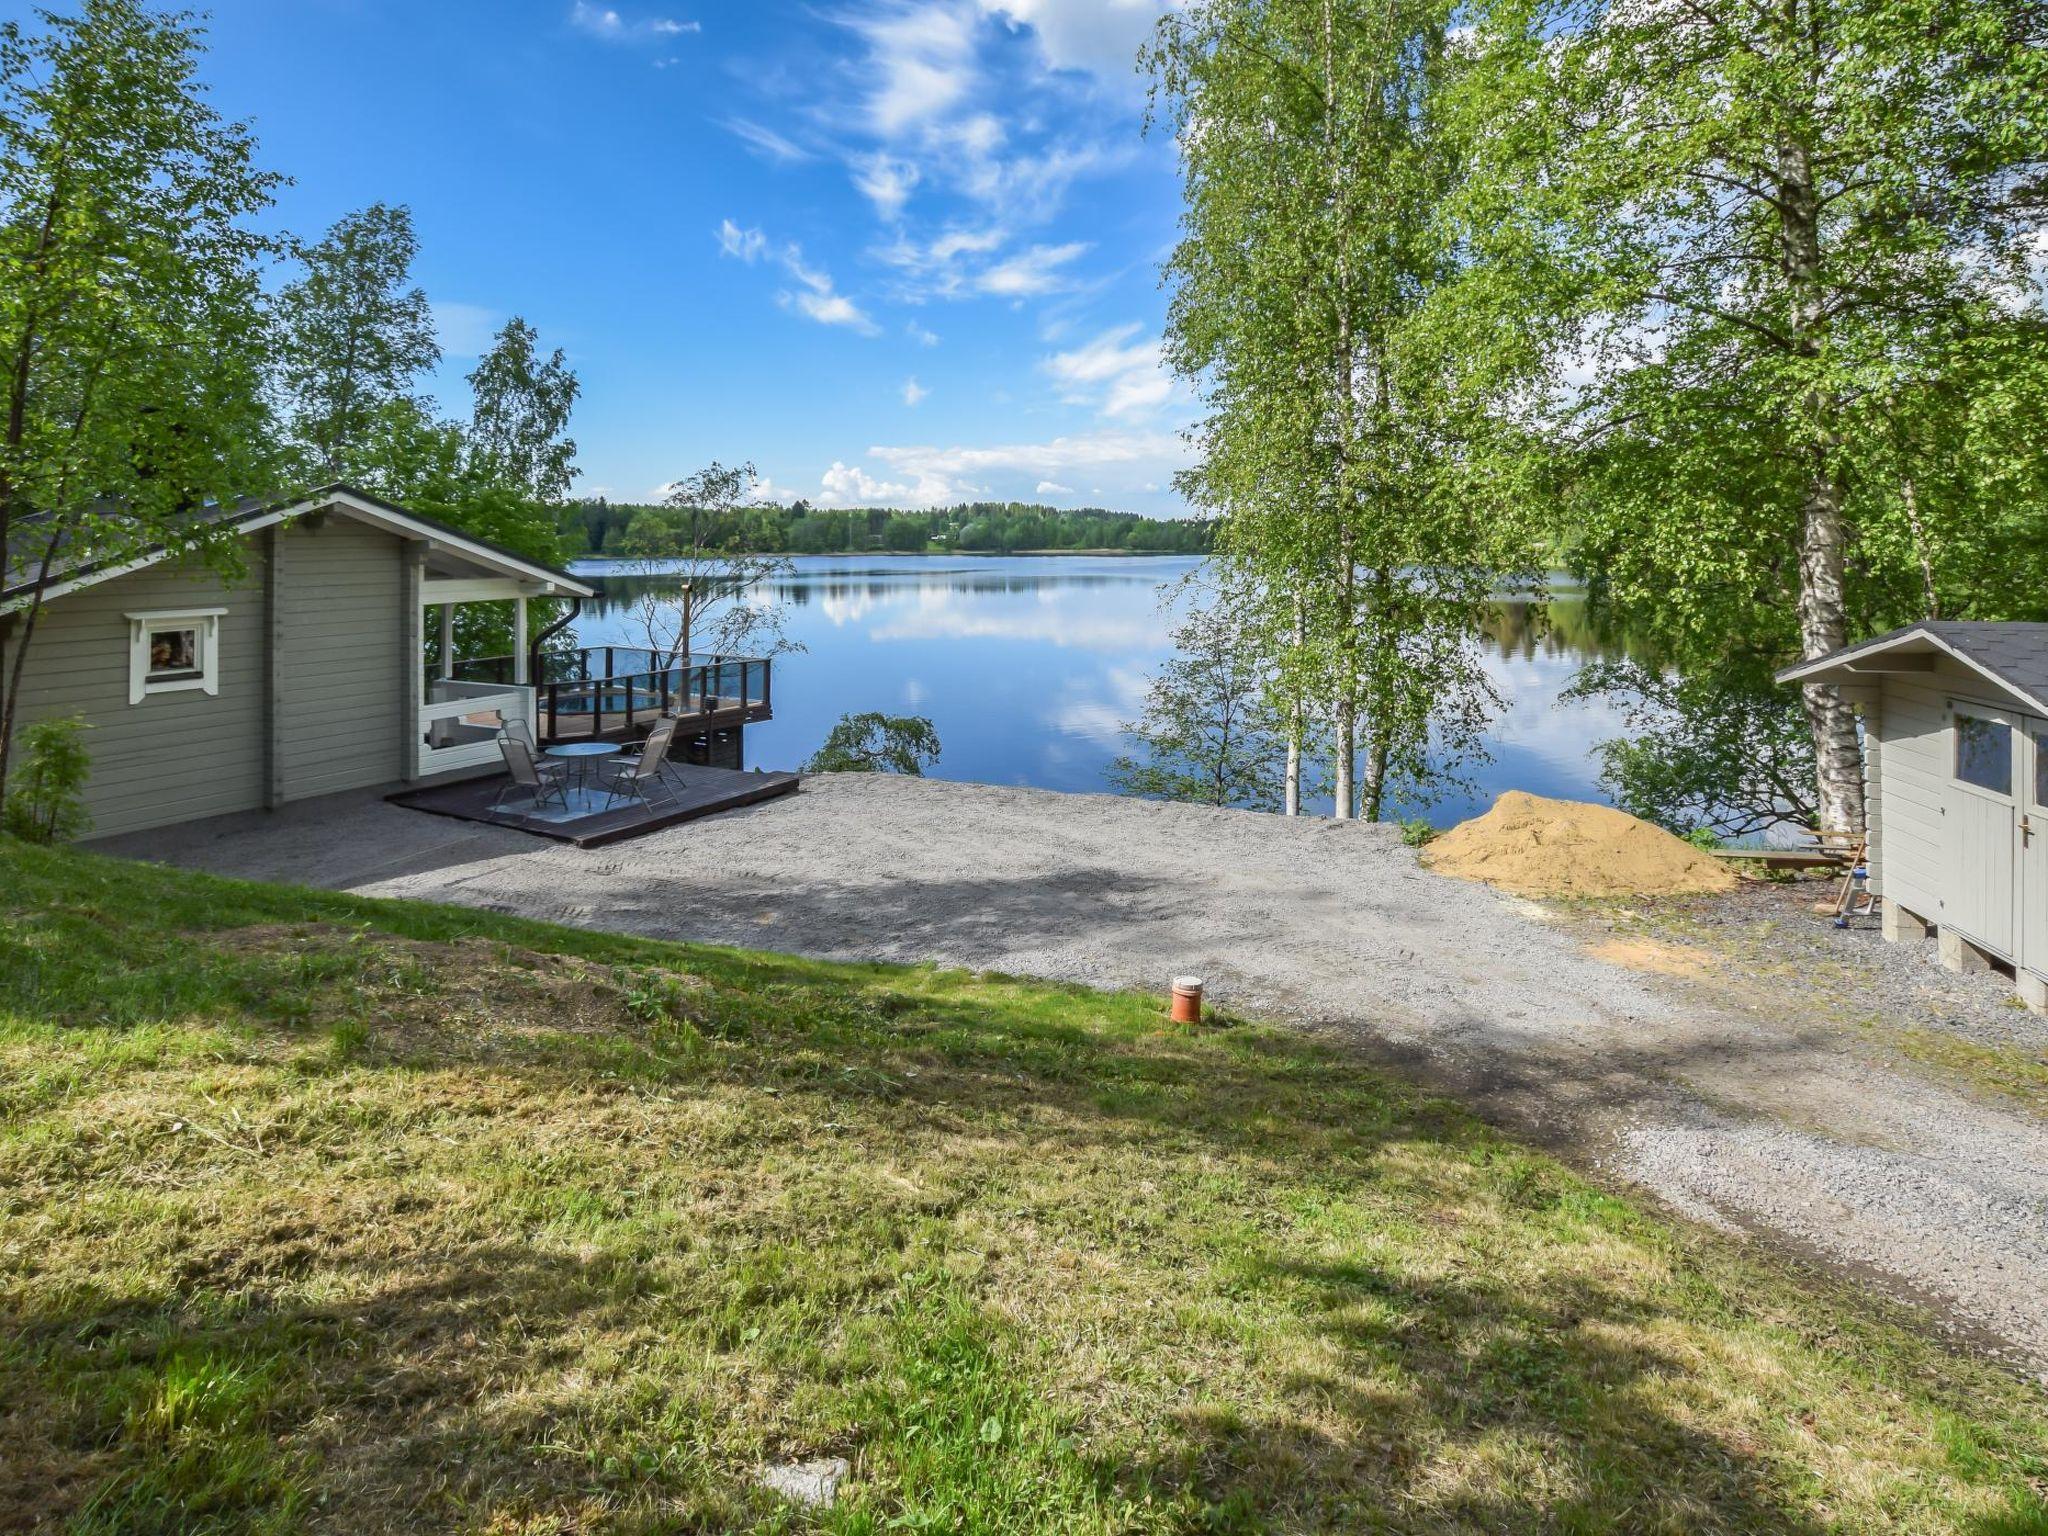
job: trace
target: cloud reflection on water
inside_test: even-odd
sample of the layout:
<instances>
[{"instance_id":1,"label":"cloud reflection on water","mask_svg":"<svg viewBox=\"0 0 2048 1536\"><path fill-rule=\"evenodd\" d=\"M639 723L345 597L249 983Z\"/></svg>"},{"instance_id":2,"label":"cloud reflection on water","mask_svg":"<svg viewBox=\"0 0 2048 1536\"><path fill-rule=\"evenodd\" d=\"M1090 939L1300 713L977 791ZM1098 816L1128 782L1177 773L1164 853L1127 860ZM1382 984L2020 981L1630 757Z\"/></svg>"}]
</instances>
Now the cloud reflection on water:
<instances>
[{"instance_id":1,"label":"cloud reflection on water","mask_svg":"<svg viewBox=\"0 0 2048 1536\"><path fill-rule=\"evenodd\" d=\"M1149 679L1169 655L1174 613L1161 609L1162 590L1196 568L1186 557L798 557L793 578L764 584L749 600L782 603L790 636L809 649L777 662L774 721L748 731L749 766L793 767L811 752L841 714L861 710L922 713L933 719L944 747L936 777L1086 791L1101 790L1105 767L1125 746L1120 727L1141 712ZM1600 648L1569 602L1547 620L1534 605L1509 597L1482 641L1486 668L1505 705L1487 738L1495 759L1474 769L1475 794L1449 797L1429 812L1441 824L1474 813L1509 786L1576 798L1601 798L1590 750L1623 727L1617 710L1600 702L1557 702L1580 664ZM604 592L577 624L582 643L633 643L631 599L660 579L588 562L576 570L600 577Z\"/></svg>"}]
</instances>

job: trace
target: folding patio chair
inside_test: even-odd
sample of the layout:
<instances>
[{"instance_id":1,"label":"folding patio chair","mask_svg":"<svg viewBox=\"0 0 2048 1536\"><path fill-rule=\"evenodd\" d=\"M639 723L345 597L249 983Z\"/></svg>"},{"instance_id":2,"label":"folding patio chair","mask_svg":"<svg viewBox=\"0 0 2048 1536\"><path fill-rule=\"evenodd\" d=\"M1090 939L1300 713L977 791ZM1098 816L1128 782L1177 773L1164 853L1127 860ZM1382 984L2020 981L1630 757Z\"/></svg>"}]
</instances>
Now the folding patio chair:
<instances>
[{"instance_id":1,"label":"folding patio chair","mask_svg":"<svg viewBox=\"0 0 2048 1536\"><path fill-rule=\"evenodd\" d=\"M501 808L506 797L514 788L525 788L536 809L552 797L559 801L565 811L570 809L566 788L569 766L538 758L526 744L508 733L500 735L498 739L509 777L507 784L502 786L492 806L494 812Z\"/></svg>"},{"instance_id":2,"label":"folding patio chair","mask_svg":"<svg viewBox=\"0 0 2048 1536\"><path fill-rule=\"evenodd\" d=\"M664 762L675 727L673 722L664 722L655 727L636 753L603 760L599 765L600 769L611 768L611 775L603 781L607 793L617 798L638 799L651 810L652 806L648 794L650 787L659 789L663 795L673 798L673 792L663 779Z\"/></svg>"}]
</instances>

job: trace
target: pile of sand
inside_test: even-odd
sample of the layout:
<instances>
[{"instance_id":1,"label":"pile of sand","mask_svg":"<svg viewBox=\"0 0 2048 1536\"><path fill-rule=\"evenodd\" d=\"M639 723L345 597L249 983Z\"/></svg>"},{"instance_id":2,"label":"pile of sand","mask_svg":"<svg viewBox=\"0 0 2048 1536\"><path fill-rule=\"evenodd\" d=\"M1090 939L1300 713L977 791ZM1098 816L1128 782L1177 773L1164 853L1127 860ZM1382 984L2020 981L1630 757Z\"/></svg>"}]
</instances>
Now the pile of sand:
<instances>
[{"instance_id":1,"label":"pile of sand","mask_svg":"<svg viewBox=\"0 0 2048 1536\"><path fill-rule=\"evenodd\" d=\"M1441 874L1480 881L1526 896L1602 897L1720 892L1734 888L1738 880L1725 863L1656 827L1613 808L1512 792L1502 794L1487 814L1463 823L1429 844L1422 857L1425 866Z\"/></svg>"}]
</instances>

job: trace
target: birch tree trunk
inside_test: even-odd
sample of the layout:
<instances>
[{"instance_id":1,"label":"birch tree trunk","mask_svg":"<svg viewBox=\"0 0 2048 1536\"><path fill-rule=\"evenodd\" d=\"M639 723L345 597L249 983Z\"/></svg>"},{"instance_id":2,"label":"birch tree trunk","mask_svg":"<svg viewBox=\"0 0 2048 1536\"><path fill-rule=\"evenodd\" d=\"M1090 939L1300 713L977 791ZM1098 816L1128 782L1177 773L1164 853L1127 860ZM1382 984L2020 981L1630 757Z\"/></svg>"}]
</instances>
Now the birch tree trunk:
<instances>
[{"instance_id":1,"label":"birch tree trunk","mask_svg":"<svg viewBox=\"0 0 2048 1536\"><path fill-rule=\"evenodd\" d=\"M1350 457L1356 431L1355 354L1352 327L1349 257L1349 213L1337 107L1335 18L1333 0L1322 0L1324 149L1331 195L1335 260L1336 345L1332 362L1336 433L1332 511L1338 522L1335 625L1338 692L1332 708L1335 731L1334 816L1340 821L1354 818L1356 805L1355 770L1358 731L1355 656L1356 573L1352 529Z\"/></svg>"},{"instance_id":2,"label":"birch tree trunk","mask_svg":"<svg viewBox=\"0 0 2048 1536\"><path fill-rule=\"evenodd\" d=\"M1844 584L1846 542L1842 486L1832 460L1836 435L1835 404L1826 390L1816 385L1808 390L1804 404L1808 434L1807 487L1803 497L1797 611L1802 658L1810 661L1842 647L1847 641ZM1778 156L1779 218L1785 274L1792 292L1791 319L1796 354L1811 366L1819 359L1827 321L1820 236L1820 202L1812 155L1807 145L1789 137L1780 141ZM1861 748L1853 707L1834 684L1805 684L1801 693L1815 750L1817 802L1823 829L1862 832L1864 825L1864 789Z\"/></svg>"},{"instance_id":3,"label":"birch tree trunk","mask_svg":"<svg viewBox=\"0 0 2048 1536\"><path fill-rule=\"evenodd\" d=\"M1303 752L1306 722L1303 698L1297 688L1288 701L1286 754L1283 791L1283 814L1289 817L1301 816ZM1297 653L1306 640L1306 617L1302 598L1297 594L1293 603L1294 615L1293 637Z\"/></svg>"},{"instance_id":4,"label":"birch tree trunk","mask_svg":"<svg viewBox=\"0 0 2048 1536\"><path fill-rule=\"evenodd\" d=\"M1846 644L1843 583L1844 537L1840 487L1830 475L1817 473L1805 500L1798 613L1803 658L1813 660ZM1801 693L1815 748L1820 822L1825 829L1862 832L1865 816L1862 753L1853 708L1837 686L1807 683Z\"/></svg>"},{"instance_id":5,"label":"birch tree trunk","mask_svg":"<svg viewBox=\"0 0 2048 1536\"><path fill-rule=\"evenodd\" d=\"M1388 743L1377 734L1367 752L1362 813L1363 819L1376 822L1382 819L1384 809L1386 783L1390 757Z\"/></svg>"}]
</instances>

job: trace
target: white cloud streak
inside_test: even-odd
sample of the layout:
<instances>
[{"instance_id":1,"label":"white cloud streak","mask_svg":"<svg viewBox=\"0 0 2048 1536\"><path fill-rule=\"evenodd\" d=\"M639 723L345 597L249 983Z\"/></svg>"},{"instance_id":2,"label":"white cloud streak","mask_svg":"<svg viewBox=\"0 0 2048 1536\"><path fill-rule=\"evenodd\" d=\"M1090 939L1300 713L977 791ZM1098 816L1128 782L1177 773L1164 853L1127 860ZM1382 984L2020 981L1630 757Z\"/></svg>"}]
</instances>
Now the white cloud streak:
<instances>
[{"instance_id":1,"label":"white cloud streak","mask_svg":"<svg viewBox=\"0 0 2048 1536\"><path fill-rule=\"evenodd\" d=\"M1159 340L1139 340L1143 327L1134 322L1107 330L1079 347L1047 357L1042 366L1060 388L1066 403L1092 405L1109 417L1126 418L1150 413L1173 398L1177 386L1162 364Z\"/></svg>"},{"instance_id":2,"label":"white cloud streak","mask_svg":"<svg viewBox=\"0 0 2048 1536\"><path fill-rule=\"evenodd\" d=\"M792 241L775 247L759 228L743 227L727 217L714 232L722 254L752 265L765 257L776 261L798 286L780 291L776 299L783 307L824 325L845 327L867 336L879 335L880 327L852 300L838 292L829 273L806 262L801 247Z\"/></svg>"},{"instance_id":3,"label":"white cloud streak","mask_svg":"<svg viewBox=\"0 0 2048 1536\"><path fill-rule=\"evenodd\" d=\"M616 9L591 3L587 0L576 0L569 13L569 24L577 30L604 41L625 44L656 41L701 33L701 22L661 17L629 19Z\"/></svg>"}]
</instances>

